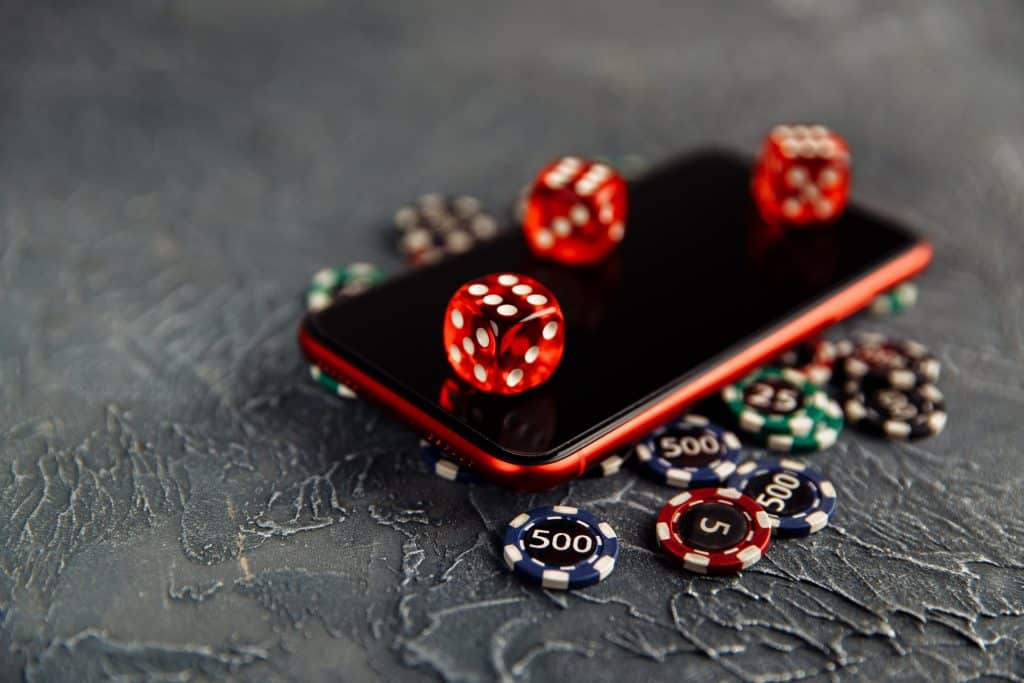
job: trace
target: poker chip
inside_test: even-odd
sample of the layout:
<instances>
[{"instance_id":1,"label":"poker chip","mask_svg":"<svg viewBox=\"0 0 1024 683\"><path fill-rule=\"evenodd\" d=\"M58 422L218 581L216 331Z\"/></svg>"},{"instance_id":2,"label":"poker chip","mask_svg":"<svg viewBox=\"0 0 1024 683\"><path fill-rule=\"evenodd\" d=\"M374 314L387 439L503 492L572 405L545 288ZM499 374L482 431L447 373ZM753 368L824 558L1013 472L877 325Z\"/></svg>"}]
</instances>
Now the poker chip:
<instances>
[{"instance_id":1,"label":"poker chip","mask_svg":"<svg viewBox=\"0 0 1024 683\"><path fill-rule=\"evenodd\" d=\"M591 513L571 506L557 505L549 507L542 507L517 515L506 527L503 540L503 555L508 568L528 582L545 588L562 590L582 588L603 581L613 570L619 553L619 544L616 534L610 525Z\"/></svg>"},{"instance_id":2,"label":"poker chip","mask_svg":"<svg viewBox=\"0 0 1024 683\"><path fill-rule=\"evenodd\" d=\"M856 426L892 439L914 439L937 435L944 429L947 419L943 394L934 384L924 382L908 388L896 387L877 377L870 376L865 378L848 380L843 389L845 396L844 410L848 421Z\"/></svg>"},{"instance_id":3,"label":"poker chip","mask_svg":"<svg viewBox=\"0 0 1024 683\"><path fill-rule=\"evenodd\" d=\"M890 386L898 388L909 388L921 383L933 383L937 381L941 370L941 364L924 345L912 340L892 338L879 333L858 333L850 340L844 340L836 343L837 356L842 363L843 381L862 378L871 375L885 380Z\"/></svg>"},{"instance_id":4,"label":"poker chip","mask_svg":"<svg viewBox=\"0 0 1024 683\"><path fill-rule=\"evenodd\" d=\"M828 408L828 396L822 388L812 382L802 373L796 369L767 366L755 371L738 382L728 386L722 391L722 397L743 431L756 435L777 434L804 437L812 434Z\"/></svg>"},{"instance_id":5,"label":"poker chip","mask_svg":"<svg viewBox=\"0 0 1024 683\"><path fill-rule=\"evenodd\" d=\"M729 482L729 486L741 492L762 506L769 515L776 536L790 538L806 536L819 531L828 524L836 509L836 493L832 483L813 467L792 459L766 457L755 461L748 461L741 464Z\"/></svg>"},{"instance_id":6,"label":"poker chip","mask_svg":"<svg viewBox=\"0 0 1024 683\"><path fill-rule=\"evenodd\" d=\"M351 389L338 381L326 373L316 365L311 364L309 367L310 375L314 381L329 392L345 399L354 399L358 398L357 394Z\"/></svg>"},{"instance_id":7,"label":"poker chip","mask_svg":"<svg viewBox=\"0 0 1024 683\"><path fill-rule=\"evenodd\" d=\"M705 488L680 493L668 501L657 516L656 535L660 548L679 561L685 569L696 573L717 575L733 573L752 566L762 558L770 543L772 532L772 520L763 507L749 497L732 488Z\"/></svg>"},{"instance_id":8,"label":"poker chip","mask_svg":"<svg viewBox=\"0 0 1024 683\"><path fill-rule=\"evenodd\" d=\"M426 441L420 440L420 452L421 458L427 470L439 477L451 481L469 484L479 483L481 479L476 473L464 466L459 464L445 456L438 448Z\"/></svg>"},{"instance_id":9,"label":"poker chip","mask_svg":"<svg viewBox=\"0 0 1024 683\"><path fill-rule=\"evenodd\" d=\"M900 284L875 298L870 306L870 310L874 315L883 316L902 312L914 306L918 297L918 289L915 283L909 281Z\"/></svg>"},{"instance_id":10,"label":"poker chip","mask_svg":"<svg viewBox=\"0 0 1024 683\"><path fill-rule=\"evenodd\" d=\"M624 465L630 460L633 454L633 449L628 449L621 452L612 454L605 457L585 470L582 477L587 478L598 478L609 477L619 473Z\"/></svg>"},{"instance_id":11,"label":"poker chip","mask_svg":"<svg viewBox=\"0 0 1024 683\"><path fill-rule=\"evenodd\" d=\"M306 293L306 304L308 312L317 312L327 307L338 297L354 296L383 281L386 277L384 271L371 263L357 262L345 266L322 269L314 274Z\"/></svg>"},{"instance_id":12,"label":"poker chip","mask_svg":"<svg viewBox=\"0 0 1024 683\"><path fill-rule=\"evenodd\" d=\"M797 454L806 454L826 450L836 443L845 423L842 408L838 402L827 398L823 416L816 422L810 433L802 436L795 436L791 434L779 434L763 433L757 436L760 443L770 450L786 453Z\"/></svg>"},{"instance_id":13,"label":"poker chip","mask_svg":"<svg viewBox=\"0 0 1024 683\"><path fill-rule=\"evenodd\" d=\"M447 197L436 193L422 195L414 204L400 208L394 216L394 222L399 232L398 248L411 265L420 265L434 263L449 255L467 252L480 242L491 239L498 234L498 224L491 215L483 211L480 201L472 196Z\"/></svg>"},{"instance_id":14,"label":"poker chip","mask_svg":"<svg viewBox=\"0 0 1024 683\"><path fill-rule=\"evenodd\" d=\"M808 380L820 387L827 385L831 380L836 359L836 348L834 343L824 339L802 342L780 354L775 360L773 364L780 367L796 369L804 374Z\"/></svg>"},{"instance_id":15,"label":"poker chip","mask_svg":"<svg viewBox=\"0 0 1024 683\"><path fill-rule=\"evenodd\" d=\"M695 488L721 485L734 473L741 454L739 439L732 433L709 421L706 417L690 414L656 430L635 447L637 458L644 472L659 482L671 486L683 488Z\"/></svg>"}]
</instances>

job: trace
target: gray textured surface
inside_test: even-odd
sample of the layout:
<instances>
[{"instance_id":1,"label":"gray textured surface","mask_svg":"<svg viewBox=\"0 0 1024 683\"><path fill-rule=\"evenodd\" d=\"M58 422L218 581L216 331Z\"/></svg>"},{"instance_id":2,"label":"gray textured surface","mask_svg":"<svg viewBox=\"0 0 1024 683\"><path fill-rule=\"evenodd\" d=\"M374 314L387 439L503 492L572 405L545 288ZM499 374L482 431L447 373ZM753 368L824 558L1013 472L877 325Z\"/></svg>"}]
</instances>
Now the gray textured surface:
<instances>
[{"instance_id":1,"label":"gray textured surface","mask_svg":"<svg viewBox=\"0 0 1024 683\"><path fill-rule=\"evenodd\" d=\"M778 1L767 3L471 3L387 9L382 3L189 2L0 9L0 678L7 680L327 680L398 679L621 680L625 672L658 680L1012 678L1024 676L1024 507L1022 461L1024 390L1024 94L1020 4ZM639 153L653 160L712 141L753 151L767 125L792 118L827 122L847 135L855 152L858 196L925 229L938 248L917 309L878 327L920 338L941 355L952 419L946 435L911 446L848 437L817 461L837 482L842 503L834 526L810 540L776 544L767 560L737 579L705 580L675 571L652 550L651 519L669 492L626 475L530 496L451 485L420 472L414 436L369 406L332 400L307 381L294 341L300 290L314 268L359 257L396 265L380 230L393 208L424 190L467 191L500 208L538 164L559 152ZM556 500L584 505L607 516L626 543L618 570L606 583L584 592L560 596L526 589L501 569L494 532L517 511Z\"/></svg>"}]
</instances>

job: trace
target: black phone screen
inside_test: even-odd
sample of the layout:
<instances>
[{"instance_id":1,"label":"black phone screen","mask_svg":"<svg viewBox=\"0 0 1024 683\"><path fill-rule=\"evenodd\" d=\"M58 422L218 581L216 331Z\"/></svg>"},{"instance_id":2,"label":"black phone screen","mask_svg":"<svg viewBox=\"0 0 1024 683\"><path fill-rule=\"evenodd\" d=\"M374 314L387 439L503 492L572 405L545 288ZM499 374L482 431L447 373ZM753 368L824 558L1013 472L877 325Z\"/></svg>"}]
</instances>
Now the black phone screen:
<instances>
[{"instance_id":1,"label":"black phone screen","mask_svg":"<svg viewBox=\"0 0 1024 683\"><path fill-rule=\"evenodd\" d=\"M773 232L759 220L749 192L750 164L735 156L708 151L668 163L629 185L629 209L626 237L613 257L596 267L570 268L533 257L516 227L468 253L399 276L356 297L339 302L307 319L307 330L324 345L494 455L516 462L546 462L578 448L702 370L732 355L780 325L917 244L918 238L889 221L851 205L830 227ZM472 390L450 372L442 342L442 320L448 300L459 286L477 276L505 272L522 273L539 280L555 293L566 315L566 350L560 366L548 382L516 396L492 396Z\"/></svg>"}]
</instances>

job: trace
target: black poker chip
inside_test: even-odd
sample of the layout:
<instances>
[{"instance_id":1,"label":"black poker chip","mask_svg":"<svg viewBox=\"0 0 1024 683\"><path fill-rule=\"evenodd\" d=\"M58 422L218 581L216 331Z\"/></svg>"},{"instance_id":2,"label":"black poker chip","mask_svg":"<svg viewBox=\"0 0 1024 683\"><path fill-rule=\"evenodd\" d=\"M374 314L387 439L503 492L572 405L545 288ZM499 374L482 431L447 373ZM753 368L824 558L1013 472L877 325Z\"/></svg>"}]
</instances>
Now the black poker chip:
<instances>
[{"instance_id":1,"label":"black poker chip","mask_svg":"<svg viewBox=\"0 0 1024 683\"><path fill-rule=\"evenodd\" d=\"M420 265L434 263L449 255L467 252L479 243L494 238L498 233L498 225L495 219L483 209L479 200L467 195L452 197L432 193L423 195L412 204L399 209L394 216L394 223L399 232L398 248L411 265Z\"/></svg>"},{"instance_id":2,"label":"black poker chip","mask_svg":"<svg viewBox=\"0 0 1024 683\"><path fill-rule=\"evenodd\" d=\"M925 345L913 340L890 337L883 334L862 332L854 335L852 339L836 342L836 351L842 370L842 380L858 379L870 376L882 379L892 387L909 388L921 383L935 383L940 376L941 364Z\"/></svg>"},{"instance_id":3,"label":"black poker chip","mask_svg":"<svg viewBox=\"0 0 1024 683\"><path fill-rule=\"evenodd\" d=\"M947 419L943 393L931 382L920 382L909 388L896 386L877 376L869 376L864 378L847 380L842 389L845 395L844 410L848 422L858 427L891 439L915 439L936 435L944 429Z\"/></svg>"}]
</instances>

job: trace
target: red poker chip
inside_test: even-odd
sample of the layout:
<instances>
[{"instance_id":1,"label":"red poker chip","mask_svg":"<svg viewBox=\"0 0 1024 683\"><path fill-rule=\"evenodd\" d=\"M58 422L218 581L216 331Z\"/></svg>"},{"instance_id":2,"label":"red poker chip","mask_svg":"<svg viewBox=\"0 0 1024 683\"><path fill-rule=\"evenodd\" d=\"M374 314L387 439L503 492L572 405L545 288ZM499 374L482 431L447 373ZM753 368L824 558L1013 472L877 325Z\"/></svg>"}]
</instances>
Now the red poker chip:
<instances>
[{"instance_id":1,"label":"red poker chip","mask_svg":"<svg viewBox=\"0 0 1024 683\"><path fill-rule=\"evenodd\" d=\"M695 573L718 575L734 573L751 566L762 558L771 541L772 521L767 512L751 498L731 488L704 488L683 492L672 498L662 509L657 518L656 533L660 547L681 562L684 568Z\"/></svg>"}]
</instances>

